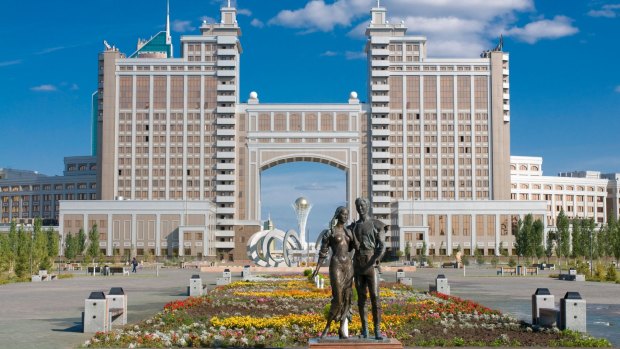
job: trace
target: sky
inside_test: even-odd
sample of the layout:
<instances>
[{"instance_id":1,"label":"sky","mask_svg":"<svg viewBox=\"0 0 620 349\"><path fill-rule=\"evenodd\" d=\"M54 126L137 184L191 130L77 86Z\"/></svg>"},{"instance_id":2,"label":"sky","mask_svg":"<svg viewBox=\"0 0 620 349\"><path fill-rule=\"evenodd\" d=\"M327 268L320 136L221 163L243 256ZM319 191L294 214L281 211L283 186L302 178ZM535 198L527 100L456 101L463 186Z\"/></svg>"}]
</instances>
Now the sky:
<instances>
[{"instance_id":1,"label":"sky","mask_svg":"<svg viewBox=\"0 0 620 349\"><path fill-rule=\"evenodd\" d=\"M620 47L617 36L620 32L620 1L579 0L381 0L391 22L405 21L411 35L428 36L429 57L477 57L481 51L495 47L499 35L504 34L504 50L510 53L511 119L511 155L543 156L543 174L554 175L561 171L590 170L620 173L620 154L616 143L620 122ZM97 56L106 40L128 55L134 51L138 38L148 38L164 28L166 0L85 1L81 0L21 0L4 2L0 17L0 35L4 47L0 62L0 167L36 170L47 175L61 175L64 156L89 155L91 142L90 97L97 85ZM346 102L350 91L356 91L366 101L366 63L363 56L364 32L374 0L239 0L232 3L239 9L238 23L242 29L241 96L244 101L251 91L257 91L262 102ZM345 185L345 173L325 165L309 164L284 164L263 172L263 215L270 213L281 229L295 228L294 217L284 213L298 195L305 195L316 203L311 214L309 228L317 231L326 224L336 206L344 201L345 194L334 190ZM226 1L212 0L171 0L172 35L178 56L180 35L196 34L202 20L219 21L219 8ZM294 193L292 199L280 197L282 192ZM323 197L331 197L332 201L325 203Z\"/></svg>"}]
</instances>

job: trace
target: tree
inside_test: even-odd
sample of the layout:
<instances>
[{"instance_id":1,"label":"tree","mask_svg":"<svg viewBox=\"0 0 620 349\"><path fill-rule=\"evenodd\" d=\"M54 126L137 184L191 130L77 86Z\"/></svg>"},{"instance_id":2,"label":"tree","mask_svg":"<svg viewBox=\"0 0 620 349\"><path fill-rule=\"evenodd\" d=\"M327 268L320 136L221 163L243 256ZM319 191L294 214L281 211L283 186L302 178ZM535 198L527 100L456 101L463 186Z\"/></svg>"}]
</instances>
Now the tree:
<instances>
[{"instance_id":1,"label":"tree","mask_svg":"<svg viewBox=\"0 0 620 349\"><path fill-rule=\"evenodd\" d=\"M557 224L556 222L557 232L556 237L558 241L556 248L556 254L560 260L560 263L562 257L568 258L570 251L570 234L569 227L570 223L568 218L565 214L563 210L561 210L557 218Z\"/></svg>"},{"instance_id":2,"label":"tree","mask_svg":"<svg viewBox=\"0 0 620 349\"><path fill-rule=\"evenodd\" d=\"M520 218L517 223L517 226L515 240L515 251L518 257L518 262L520 265L520 258L528 253L529 246L528 245L528 230L524 227L524 223ZM527 215L526 218L527 220Z\"/></svg>"},{"instance_id":3,"label":"tree","mask_svg":"<svg viewBox=\"0 0 620 349\"><path fill-rule=\"evenodd\" d=\"M76 251L77 255L81 255L84 253L86 246L86 236L83 229L84 228L80 228L79 233L78 231L76 246Z\"/></svg>"},{"instance_id":4,"label":"tree","mask_svg":"<svg viewBox=\"0 0 620 349\"><path fill-rule=\"evenodd\" d=\"M93 262L98 258L100 254L99 239L99 235L97 227L97 224L94 224L88 235L88 241L89 239L88 247L86 252L86 256Z\"/></svg>"},{"instance_id":5,"label":"tree","mask_svg":"<svg viewBox=\"0 0 620 349\"><path fill-rule=\"evenodd\" d=\"M499 248L500 255L507 257L509 253L508 254L508 249L505 248L504 241L500 241Z\"/></svg>"},{"instance_id":6,"label":"tree","mask_svg":"<svg viewBox=\"0 0 620 349\"><path fill-rule=\"evenodd\" d=\"M549 263L549 258L553 256L554 243L556 239L557 232L555 232L549 231L547 235L547 236L544 253L547 258L547 263Z\"/></svg>"},{"instance_id":7,"label":"tree","mask_svg":"<svg viewBox=\"0 0 620 349\"><path fill-rule=\"evenodd\" d=\"M66 235L65 240L65 252L64 254L67 259L72 260L77 256L77 238L70 233Z\"/></svg>"},{"instance_id":8,"label":"tree","mask_svg":"<svg viewBox=\"0 0 620 349\"><path fill-rule=\"evenodd\" d=\"M47 239L48 255L50 258L54 258L58 256L60 251L59 248L59 236L57 232L55 232L51 227L46 231Z\"/></svg>"},{"instance_id":9,"label":"tree","mask_svg":"<svg viewBox=\"0 0 620 349\"><path fill-rule=\"evenodd\" d=\"M21 278L25 277L29 271L30 255L30 250L32 241L31 239L31 235L25 231L23 227L20 226L17 231L17 244L15 260L15 272L18 277Z\"/></svg>"},{"instance_id":10,"label":"tree","mask_svg":"<svg viewBox=\"0 0 620 349\"><path fill-rule=\"evenodd\" d=\"M595 258L594 251L595 253L595 229L596 225L593 219L581 219L581 225L582 243L584 247L583 252L583 257L590 257Z\"/></svg>"},{"instance_id":11,"label":"tree","mask_svg":"<svg viewBox=\"0 0 620 349\"><path fill-rule=\"evenodd\" d=\"M36 218L34 223L33 234L33 244L31 254L31 261L32 263L31 267L33 271L40 270L47 270L51 268L51 264L49 259L47 235L42 229L42 222L40 218Z\"/></svg>"},{"instance_id":12,"label":"tree","mask_svg":"<svg viewBox=\"0 0 620 349\"><path fill-rule=\"evenodd\" d=\"M10 248L9 239L7 234L1 234L0 232L0 272L6 272L9 270L10 264L10 257L9 259L10 252Z\"/></svg>"},{"instance_id":13,"label":"tree","mask_svg":"<svg viewBox=\"0 0 620 349\"><path fill-rule=\"evenodd\" d=\"M401 250L399 248L396 252L396 256L398 259L400 261L404 254L405 253Z\"/></svg>"},{"instance_id":14,"label":"tree","mask_svg":"<svg viewBox=\"0 0 620 349\"><path fill-rule=\"evenodd\" d=\"M411 252L411 243L408 241L406 244L404 252L407 260L410 260Z\"/></svg>"},{"instance_id":15,"label":"tree","mask_svg":"<svg viewBox=\"0 0 620 349\"><path fill-rule=\"evenodd\" d=\"M531 252L531 256L536 256L537 260L539 260L544 256L545 250L543 246L544 242L544 226L541 220L537 219L539 220L534 221L532 226L531 237L529 240Z\"/></svg>"},{"instance_id":16,"label":"tree","mask_svg":"<svg viewBox=\"0 0 620 349\"><path fill-rule=\"evenodd\" d=\"M8 271L9 275L15 272L15 265L16 261L18 244L18 240L17 227L15 221L11 221L9 231L7 238L7 243L8 245L7 250L7 254L6 258L8 262Z\"/></svg>"},{"instance_id":17,"label":"tree","mask_svg":"<svg viewBox=\"0 0 620 349\"><path fill-rule=\"evenodd\" d=\"M585 256L585 252L586 246L584 246L585 241L584 240L581 227L582 227L581 220L577 218L572 220L572 255L571 253L572 258L576 258Z\"/></svg>"},{"instance_id":18,"label":"tree","mask_svg":"<svg viewBox=\"0 0 620 349\"><path fill-rule=\"evenodd\" d=\"M610 250L610 255L613 255L617 263L620 262L620 220L616 221L613 217L610 217L609 221L609 238L610 236L609 244L611 245Z\"/></svg>"}]
</instances>

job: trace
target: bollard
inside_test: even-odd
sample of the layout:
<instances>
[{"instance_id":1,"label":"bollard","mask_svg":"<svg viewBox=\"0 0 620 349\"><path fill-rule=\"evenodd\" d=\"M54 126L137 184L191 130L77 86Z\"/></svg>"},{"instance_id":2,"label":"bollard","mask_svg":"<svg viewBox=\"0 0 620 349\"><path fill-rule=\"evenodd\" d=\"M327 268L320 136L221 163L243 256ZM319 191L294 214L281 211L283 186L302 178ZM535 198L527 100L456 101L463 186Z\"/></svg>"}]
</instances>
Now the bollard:
<instances>
[{"instance_id":1,"label":"bollard","mask_svg":"<svg viewBox=\"0 0 620 349\"><path fill-rule=\"evenodd\" d=\"M436 279L435 282L435 286L436 292L441 293L446 295L450 295L450 287L448 283L448 279L443 274L439 274Z\"/></svg>"},{"instance_id":2,"label":"bollard","mask_svg":"<svg viewBox=\"0 0 620 349\"><path fill-rule=\"evenodd\" d=\"M251 277L250 265L245 265L242 272L242 276L244 281L246 281L250 279Z\"/></svg>"},{"instance_id":3,"label":"bollard","mask_svg":"<svg viewBox=\"0 0 620 349\"><path fill-rule=\"evenodd\" d=\"M83 320L83 333L108 332L110 324L109 321L109 312L108 303L104 292L92 292L85 301L84 315Z\"/></svg>"},{"instance_id":4,"label":"bollard","mask_svg":"<svg viewBox=\"0 0 620 349\"><path fill-rule=\"evenodd\" d=\"M413 286L413 279L410 277L404 277L399 279L398 278L398 283L409 286Z\"/></svg>"},{"instance_id":5,"label":"bollard","mask_svg":"<svg viewBox=\"0 0 620 349\"><path fill-rule=\"evenodd\" d=\"M112 287L106 297L108 304L109 311L114 314L110 316L111 325L123 325L127 324L127 297L122 287Z\"/></svg>"},{"instance_id":6,"label":"bollard","mask_svg":"<svg viewBox=\"0 0 620 349\"><path fill-rule=\"evenodd\" d=\"M582 298L578 292L567 292L564 297L560 301L560 309L561 313L560 328L562 330L569 330L581 332L586 332L586 301Z\"/></svg>"},{"instance_id":7,"label":"bollard","mask_svg":"<svg viewBox=\"0 0 620 349\"><path fill-rule=\"evenodd\" d=\"M199 275L195 274L190 278L188 290L188 295L191 297L199 297L203 295L203 288L202 281Z\"/></svg>"},{"instance_id":8,"label":"bollard","mask_svg":"<svg viewBox=\"0 0 620 349\"><path fill-rule=\"evenodd\" d=\"M320 286L319 284L320 288L319 286L320 289L324 289L325 285L325 279L321 278L320 281Z\"/></svg>"},{"instance_id":9,"label":"bollard","mask_svg":"<svg viewBox=\"0 0 620 349\"><path fill-rule=\"evenodd\" d=\"M549 326L553 326L553 323L556 323L556 319L551 317L546 316L543 318L541 318L540 308L550 309L554 309L555 305L554 296L550 294L549 289L545 288L537 288L535 292L532 296L532 324L536 325Z\"/></svg>"}]
</instances>

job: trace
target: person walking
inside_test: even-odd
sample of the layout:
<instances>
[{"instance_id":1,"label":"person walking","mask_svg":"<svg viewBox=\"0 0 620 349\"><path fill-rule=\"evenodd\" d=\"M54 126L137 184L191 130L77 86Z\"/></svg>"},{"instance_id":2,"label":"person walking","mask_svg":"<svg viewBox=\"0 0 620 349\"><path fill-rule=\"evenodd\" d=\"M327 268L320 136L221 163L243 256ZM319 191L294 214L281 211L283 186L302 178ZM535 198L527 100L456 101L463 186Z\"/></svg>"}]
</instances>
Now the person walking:
<instances>
[{"instance_id":1,"label":"person walking","mask_svg":"<svg viewBox=\"0 0 620 349\"><path fill-rule=\"evenodd\" d=\"M135 273L137 272L137 269L138 263L135 257L132 260L131 265L132 263L132 272Z\"/></svg>"}]
</instances>

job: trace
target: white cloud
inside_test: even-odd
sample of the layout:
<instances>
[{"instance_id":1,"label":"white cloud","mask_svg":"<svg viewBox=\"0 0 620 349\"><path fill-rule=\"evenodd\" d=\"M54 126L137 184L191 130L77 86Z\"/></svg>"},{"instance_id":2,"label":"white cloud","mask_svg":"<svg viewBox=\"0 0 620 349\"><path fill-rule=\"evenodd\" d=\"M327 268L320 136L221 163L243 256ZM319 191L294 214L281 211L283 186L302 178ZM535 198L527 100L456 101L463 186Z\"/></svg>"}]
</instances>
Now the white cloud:
<instances>
[{"instance_id":1,"label":"white cloud","mask_svg":"<svg viewBox=\"0 0 620 349\"><path fill-rule=\"evenodd\" d=\"M2 67L14 65L21 64L22 62L21 58L20 60L5 61L1 62L0 63L0 67Z\"/></svg>"},{"instance_id":2,"label":"white cloud","mask_svg":"<svg viewBox=\"0 0 620 349\"><path fill-rule=\"evenodd\" d=\"M514 37L519 40L532 44L533 44L542 39L555 39L576 34L580 30L572 25L573 20L564 16L555 16L552 20L544 19L529 23L521 28L517 27L510 29L506 32L506 35Z\"/></svg>"},{"instance_id":3,"label":"white cloud","mask_svg":"<svg viewBox=\"0 0 620 349\"><path fill-rule=\"evenodd\" d=\"M172 25L172 30L176 32L180 32L181 33L195 30L196 29L191 23L191 21L187 20L175 20L171 23Z\"/></svg>"},{"instance_id":4,"label":"white cloud","mask_svg":"<svg viewBox=\"0 0 620 349\"><path fill-rule=\"evenodd\" d=\"M347 27L351 25L353 20L368 12L371 6L372 0L339 0L332 4L327 4L322 0L314 0L307 3L305 7L297 10L284 10L280 12L273 18L268 23L293 28L305 29L308 31L320 31L327 32L332 30L337 26Z\"/></svg>"},{"instance_id":5,"label":"white cloud","mask_svg":"<svg viewBox=\"0 0 620 349\"><path fill-rule=\"evenodd\" d=\"M483 0L392 0L383 4L388 10L388 20L393 23L404 22L410 35L426 35L429 43L428 50L430 55L435 57L454 56L478 56L483 50L495 46L495 40L504 29L516 21L516 15L521 12L534 10L534 0L499 0L495 1ZM330 31L337 27L352 28L347 35L362 39L369 22L369 11L375 4L375 0L337 0L327 5L324 0L309 1L303 8L282 11L268 23L297 29L301 29L305 32Z\"/></svg>"},{"instance_id":6,"label":"white cloud","mask_svg":"<svg viewBox=\"0 0 620 349\"><path fill-rule=\"evenodd\" d=\"M361 51L346 51L345 54L346 59L351 60L361 59L365 59L367 57L365 52Z\"/></svg>"},{"instance_id":7,"label":"white cloud","mask_svg":"<svg viewBox=\"0 0 620 349\"><path fill-rule=\"evenodd\" d=\"M338 56L338 52L332 51L328 51L330 50L323 52L321 55L321 56L326 57L331 57Z\"/></svg>"},{"instance_id":8,"label":"white cloud","mask_svg":"<svg viewBox=\"0 0 620 349\"><path fill-rule=\"evenodd\" d=\"M321 191L337 189L338 188L334 185L327 185L314 182L312 183L300 185L294 187L295 190L304 191Z\"/></svg>"},{"instance_id":9,"label":"white cloud","mask_svg":"<svg viewBox=\"0 0 620 349\"><path fill-rule=\"evenodd\" d=\"M42 84L44 85L35 86L31 88L32 91L41 92L52 92L57 91L57 87L53 85L49 84Z\"/></svg>"},{"instance_id":10,"label":"white cloud","mask_svg":"<svg viewBox=\"0 0 620 349\"><path fill-rule=\"evenodd\" d=\"M71 85L69 89L72 91L76 91L79 90L79 86L75 83L74 83L72 84Z\"/></svg>"},{"instance_id":11,"label":"white cloud","mask_svg":"<svg viewBox=\"0 0 620 349\"><path fill-rule=\"evenodd\" d=\"M264 23L260 20L256 18L255 18L249 23L254 27L258 28L262 28L264 27Z\"/></svg>"},{"instance_id":12,"label":"white cloud","mask_svg":"<svg viewBox=\"0 0 620 349\"><path fill-rule=\"evenodd\" d=\"M251 10L247 9L238 9L237 12L240 15L248 16L252 16L252 14Z\"/></svg>"},{"instance_id":13,"label":"white cloud","mask_svg":"<svg viewBox=\"0 0 620 349\"><path fill-rule=\"evenodd\" d=\"M616 18L618 14L617 15L617 10L620 10L620 4L610 4L606 5L604 5L601 9L597 10L590 10L587 14L588 16L595 17Z\"/></svg>"},{"instance_id":14,"label":"white cloud","mask_svg":"<svg viewBox=\"0 0 620 349\"><path fill-rule=\"evenodd\" d=\"M618 93L620 93L620 85L619 85L615 87L614 91Z\"/></svg>"}]
</instances>

